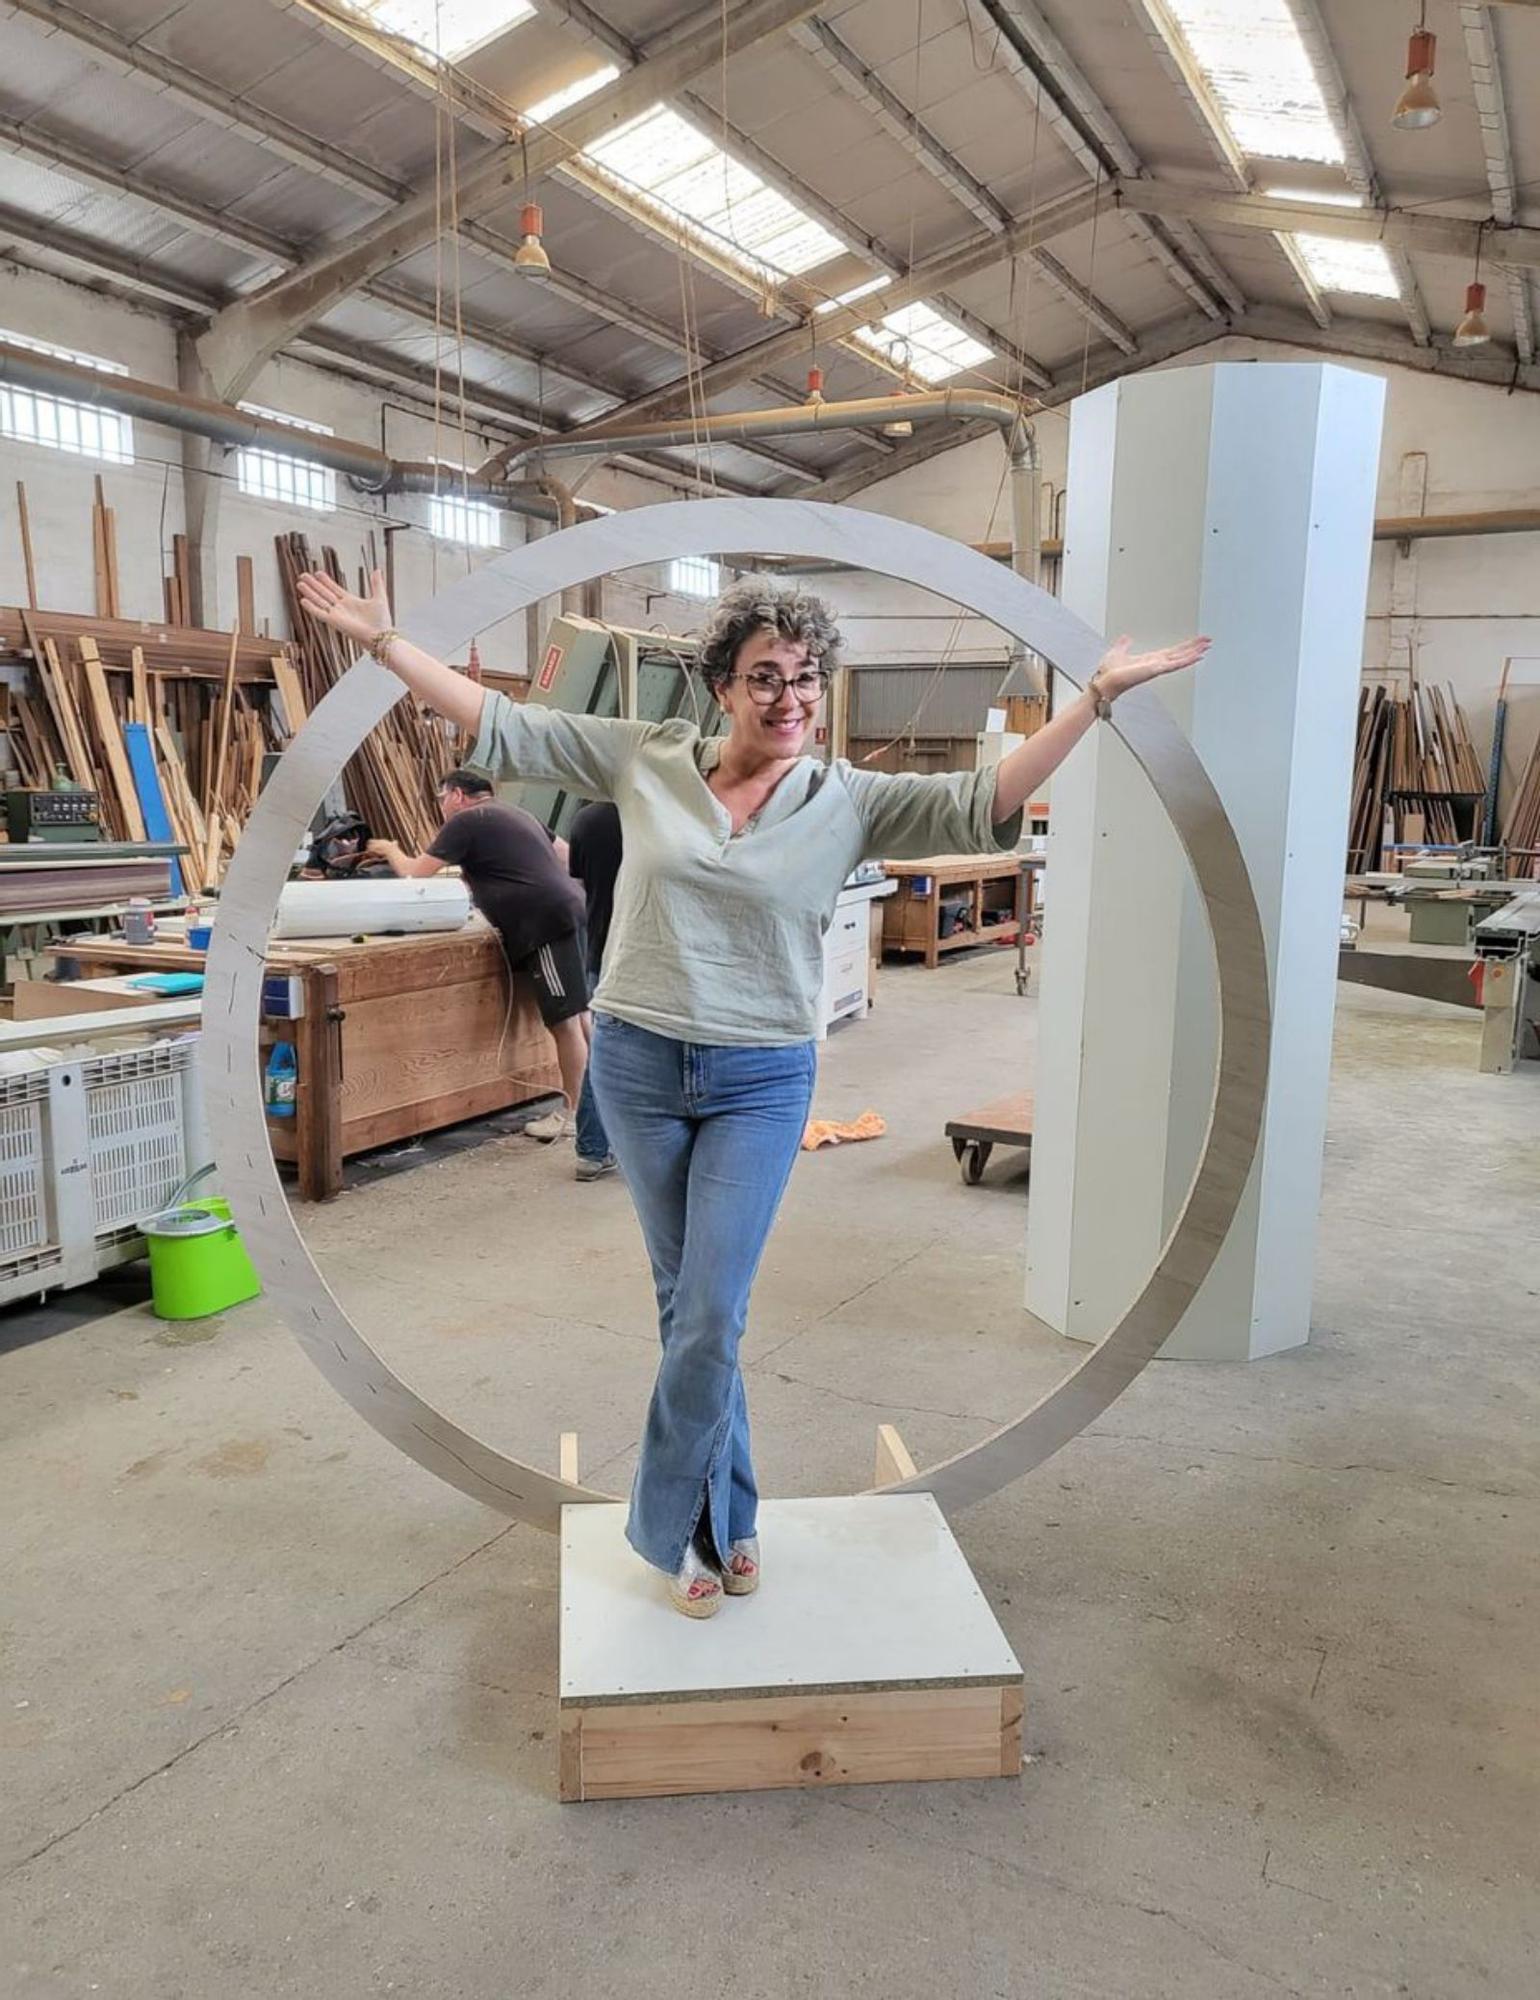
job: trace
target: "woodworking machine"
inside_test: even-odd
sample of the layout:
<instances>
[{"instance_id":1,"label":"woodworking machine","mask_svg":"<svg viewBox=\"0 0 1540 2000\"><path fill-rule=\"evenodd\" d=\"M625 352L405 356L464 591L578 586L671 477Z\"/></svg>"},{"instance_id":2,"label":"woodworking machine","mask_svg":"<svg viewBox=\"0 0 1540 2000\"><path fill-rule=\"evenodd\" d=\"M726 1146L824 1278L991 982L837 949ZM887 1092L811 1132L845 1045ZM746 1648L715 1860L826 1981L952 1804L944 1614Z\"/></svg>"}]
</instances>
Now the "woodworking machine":
<instances>
[{"instance_id":1,"label":"woodworking machine","mask_svg":"<svg viewBox=\"0 0 1540 2000\"><path fill-rule=\"evenodd\" d=\"M1534 1055L1540 1035L1540 888L1525 889L1476 924L1473 935L1474 950L1482 968L1483 1027L1479 1068L1488 1073L1510 1073L1526 1054Z\"/></svg>"}]
</instances>

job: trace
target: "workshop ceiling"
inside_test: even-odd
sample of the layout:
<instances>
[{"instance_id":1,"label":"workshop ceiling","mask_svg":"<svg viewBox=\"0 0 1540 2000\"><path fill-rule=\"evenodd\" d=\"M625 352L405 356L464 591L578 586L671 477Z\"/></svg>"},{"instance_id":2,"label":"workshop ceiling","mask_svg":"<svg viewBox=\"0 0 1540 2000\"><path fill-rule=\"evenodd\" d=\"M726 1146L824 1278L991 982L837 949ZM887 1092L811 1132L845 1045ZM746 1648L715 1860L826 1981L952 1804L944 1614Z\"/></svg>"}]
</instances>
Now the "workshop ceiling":
<instances>
[{"instance_id":1,"label":"workshop ceiling","mask_svg":"<svg viewBox=\"0 0 1540 2000\"><path fill-rule=\"evenodd\" d=\"M1540 4L1430 5L1442 117L1421 131L1391 125L1417 9L1406 0L840 0L816 8L600 0L598 5L455 0L439 16L452 62L381 31L403 22L431 42L432 0L14 0L0 8L0 252L156 303L197 329L280 328L267 343L417 382L454 337L457 289L467 390L491 420L559 429L631 415L755 408L800 398L814 360L832 398L933 386L986 387L1048 402L1233 329L1534 389L1534 252L1501 261L1540 219ZM808 491L882 475L893 443L844 431L775 445L671 453L749 491ZM1358 208L1357 241L1273 233L1257 204L1274 193ZM332 260L397 219L414 194L429 200L428 224L359 282L333 283ZM572 135L639 66L675 64L683 47L694 71L590 132ZM526 198L541 203L553 282L534 284L512 265ZM1491 342L1454 348L1478 235ZM728 370L727 358L765 348L763 368ZM480 167L495 185L460 206ZM1258 150L1276 143L1312 155L1285 161ZM630 135L653 104L673 114ZM519 114L568 96L527 128ZM583 97L598 72L618 79Z\"/></svg>"}]
</instances>

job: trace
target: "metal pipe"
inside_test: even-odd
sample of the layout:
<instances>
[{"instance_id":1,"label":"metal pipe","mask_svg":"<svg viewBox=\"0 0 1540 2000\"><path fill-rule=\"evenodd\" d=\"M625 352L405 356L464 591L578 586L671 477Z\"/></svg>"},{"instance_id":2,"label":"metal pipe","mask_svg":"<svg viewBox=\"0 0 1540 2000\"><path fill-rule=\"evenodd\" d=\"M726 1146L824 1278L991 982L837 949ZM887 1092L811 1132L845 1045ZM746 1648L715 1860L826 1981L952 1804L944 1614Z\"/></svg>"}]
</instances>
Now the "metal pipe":
<instances>
[{"instance_id":1,"label":"metal pipe","mask_svg":"<svg viewBox=\"0 0 1540 2000\"><path fill-rule=\"evenodd\" d=\"M83 405L107 409L182 432L197 434L231 449L258 448L305 458L348 477L359 489L372 493L442 491L447 483L444 467L394 461L375 446L292 427L237 408L139 378L107 373L0 340L0 382ZM559 517L556 503L523 487L473 476L469 480L470 497L552 521Z\"/></svg>"},{"instance_id":2,"label":"metal pipe","mask_svg":"<svg viewBox=\"0 0 1540 2000\"><path fill-rule=\"evenodd\" d=\"M508 449L481 469L485 475L497 463L507 468L528 459L596 453L603 455L668 446L726 443L755 438L789 437L839 429L880 429L884 424L936 420L994 422L1005 434L1009 445L1028 428L1020 403L1004 394L971 390L944 390L849 401L799 404L774 409L710 414L697 421L686 418L605 428L602 424L585 427L580 434L542 439Z\"/></svg>"},{"instance_id":3,"label":"metal pipe","mask_svg":"<svg viewBox=\"0 0 1540 2000\"><path fill-rule=\"evenodd\" d=\"M199 435L230 448L253 447L299 456L346 475L359 489L376 494L444 491L445 468L428 463L397 461L369 444L307 431L147 380L103 372L0 340L0 382ZM592 426L580 436L548 438L512 449L506 462L590 453L609 456L662 445L795 435L839 429L870 429L898 421L991 421L1001 428L1012 456L1013 508L1017 507L1018 458L1036 450L1032 429L1017 402L1001 394L969 390L943 390L907 395L712 415L699 425L686 421L635 425L610 432ZM1540 507L1377 519L1375 540L1413 540L1540 531ZM548 475L532 482L508 482L483 469L464 478L452 474L447 484L471 497L546 522L564 524L561 495ZM1017 514L1013 550L1035 548L1036 558L1061 552L1057 538L1038 538L1034 456L1034 505Z\"/></svg>"},{"instance_id":4,"label":"metal pipe","mask_svg":"<svg viewBox=\"0 0 1540 2000\"><path fill-rule=\"evenodd\" d=\"M531 483L540 491L549 497L557 508L557 521L560 529L568 528L577 522L578 508L571 488L555 477L542 471ZM565 615L582 615L582 586L570 586L563 589L560 596L561 611Z\"/></svg>"},{"instance_id":5,"label":"metal pipe","mask_svg":"<svg viewBox=\"0 0 1540 2000\"><path fill-rule=\"evenodd\" d=\"M1375 540L1412 540L1527 532L1540 532L1540 507L1521 508L1406 517L1383 517L1376 520L1373 533Z\"/></svg>"},{"instance_id":6,"label":"metal pipe","mask_svg":"<svg viewBox=\"0 0 1540 2000\"><path fill-rule=\"evenodd\" d=\"M1040 581L1041 543L1039 479L1040 463L1035 433L1031 425L1021 421L1009 435L1009 470L1012 516L1011 560L1014 573L1035 585ZM1014 646L1000 692L1004 694L1017 675L1026 681L1031 692L1040 698L1047 689L1043 663L1023 645Z\"/></svg>"}]
</instances>

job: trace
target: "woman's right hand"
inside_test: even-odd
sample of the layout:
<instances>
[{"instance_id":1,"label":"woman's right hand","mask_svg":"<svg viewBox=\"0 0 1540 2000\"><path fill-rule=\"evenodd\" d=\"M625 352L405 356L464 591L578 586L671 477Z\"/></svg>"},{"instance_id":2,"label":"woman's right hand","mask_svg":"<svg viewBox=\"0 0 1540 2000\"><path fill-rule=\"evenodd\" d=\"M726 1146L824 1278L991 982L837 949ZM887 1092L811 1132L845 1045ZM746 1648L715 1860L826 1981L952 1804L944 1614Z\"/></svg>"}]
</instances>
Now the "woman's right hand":
<instances>
[{"instance_id":1,"label":"woman's right hand","mask_svg":"<svg viewBox=\"0 0 1540 2000\"><path fill-rule=\"evenodd\" d=\"M391 613L383 571L375 570L371 576L371 595L365 598L347 593L339 583L323 571L303 572L298 579L298 594L303 607L310 615L331 626L361 647L367 648L378 635L391 627Z\"/></svg>"}]
</instances>

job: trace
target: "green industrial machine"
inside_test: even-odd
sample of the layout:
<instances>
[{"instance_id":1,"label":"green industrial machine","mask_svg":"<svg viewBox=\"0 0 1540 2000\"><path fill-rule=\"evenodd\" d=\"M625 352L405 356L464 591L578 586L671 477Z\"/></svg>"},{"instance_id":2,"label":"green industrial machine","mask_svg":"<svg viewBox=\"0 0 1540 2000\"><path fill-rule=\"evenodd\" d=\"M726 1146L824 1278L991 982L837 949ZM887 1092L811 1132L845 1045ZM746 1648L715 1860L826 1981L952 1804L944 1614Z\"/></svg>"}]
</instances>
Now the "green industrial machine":
<instances>
[{"instance_id":1,"label":"green industrial machine","mask_svg":"<svg viewBox=\"0 0 1540 2000\"><path fill-rule=\"evenodd\" d=\"M724 717L695 672L700 648L696 639L630 629L565 613L550 623L527 700L575 713L659 722L682 716L694 721L706 737L722 733ZM508 794L556 833L563 834L584 800L556 786L530 783L505 788Z\"/></svg>"},{"instance_id":2,"label":"green industrial machine","mask_svg":"<svg viewBox=\"0 0 1540 2000\"><path fill-rule=\"evenodd\" d=\"M13 790L4 793L4 823L10 843L36 841L74 844L99 841L102 837L99 794L85 789Z\"/></svg>"}]
</instances>

